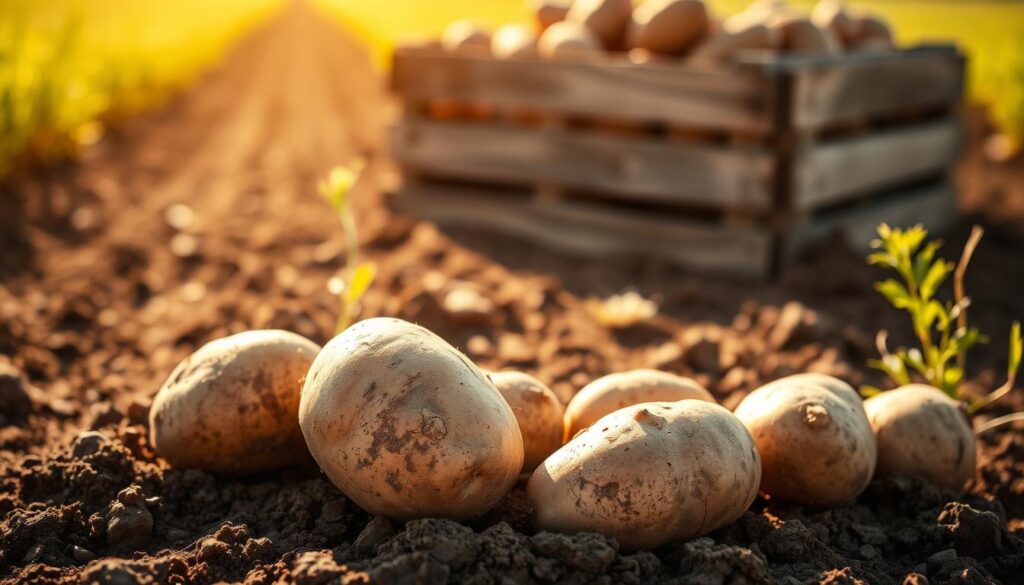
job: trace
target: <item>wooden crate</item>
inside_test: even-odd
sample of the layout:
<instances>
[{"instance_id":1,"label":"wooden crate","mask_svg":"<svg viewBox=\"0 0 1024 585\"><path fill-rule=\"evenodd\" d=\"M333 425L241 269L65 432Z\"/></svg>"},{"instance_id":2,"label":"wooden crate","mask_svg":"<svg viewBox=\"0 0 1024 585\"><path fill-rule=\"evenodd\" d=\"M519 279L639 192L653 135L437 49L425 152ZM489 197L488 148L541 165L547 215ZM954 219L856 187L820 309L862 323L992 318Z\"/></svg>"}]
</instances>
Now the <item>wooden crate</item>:
<instances>
[{"instance_id":1,"label":"wooden crate","mask_svg":"<svg viewBox=\"0 0 1024 585\"><path fill-rule=\"evenodd\" d=\"M845 225L831 219L855 209L884 211L892 201L917 200L924 191L937 201L948 199L947 176L962 143L958 108L962 93L964 59L954 46L924 46L887 53L854 54L831 58L747 58L729 67L701 69L673 63L633 64L624 59L595 62L516 61L447 54L431 46L401 47L395 56L391 86L403 104L403 114L393 131L392 152L410 182L398 202L426 216L454 218L453 207L465 207L476 220L534 239L568 238L573 249L651 251L693 268L765 276L793 255L794 246ZM687 250L669 249L664 242L688 242ZM457 115L436 116L439 103ZM945 202L934 209L951 214ZM621 221L616 237L608 233Z\"/></svg>"}]
</instances>

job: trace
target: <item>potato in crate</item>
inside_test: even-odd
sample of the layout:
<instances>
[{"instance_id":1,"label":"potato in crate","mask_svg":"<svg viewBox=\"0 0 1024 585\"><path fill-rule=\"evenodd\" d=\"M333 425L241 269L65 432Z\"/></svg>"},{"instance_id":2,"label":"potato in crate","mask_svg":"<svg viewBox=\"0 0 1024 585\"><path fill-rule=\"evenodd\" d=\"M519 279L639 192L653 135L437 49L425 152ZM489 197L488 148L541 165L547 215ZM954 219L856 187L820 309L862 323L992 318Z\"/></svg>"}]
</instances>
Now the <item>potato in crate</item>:
<instances>
[{"instance_id":1,"label":"potato in crate","mask_svg":"<svg viewBox=\"0 0 1024 585\"><path fill-rule=\"evenodd\" d=\"M867 245L878 222L923 223L938 229L953 216L955 195L949 176L962 139L958 110L962 98L964 59L957 47L943 44L894 49L882 23L873 17L851 15L834 2L820 5L810 18L762 3L720 23L701 16L693 0L644 3L622 25L622 36L590 34L600 47L545 59L542 51L505 59L481 52L447 51L435 44L407 45L396 50L391 82L404 110L393 131L393 152L405 176L395 200L399 207L443 223L484 225L583 254L633 253L658 256L698 270L762 277L776 273L807 243L840 229L854 245ZM650 40L646 29L684 31L694 39L675 46ZM584 29L593 18L568 11L565 25ZM670 18L704 22L702 30ZM537 40L541 48L554 23ZM609 2L589 2L596 11Z\"/></svg>"}]
</instances>

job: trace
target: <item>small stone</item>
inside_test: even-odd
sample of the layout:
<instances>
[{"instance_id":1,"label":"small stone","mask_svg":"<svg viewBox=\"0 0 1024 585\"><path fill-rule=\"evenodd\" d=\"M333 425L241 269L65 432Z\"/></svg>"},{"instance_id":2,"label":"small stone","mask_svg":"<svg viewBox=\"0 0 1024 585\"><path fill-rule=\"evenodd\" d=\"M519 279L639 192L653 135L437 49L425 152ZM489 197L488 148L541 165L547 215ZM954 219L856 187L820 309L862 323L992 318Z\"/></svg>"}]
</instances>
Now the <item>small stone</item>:
<instances>
[{"instance_id":1,"label":"small stone","mask_svg":"<svg viewBox=\"0 0 1024 585\"><path fill-rule=\"evenodd\" d=\"M23 557L23 561L25 564L29 564L35 561L41 557L44 550L44 545L41 543L37 543L30 548Z\"/></svg>"},{"instance_id":2,"label":"small stone","mask_svg":"<svg viewBox=\"0 0 1024 585\"><path fill-rule=\"evenodd\" d=\"M89 550L74 544L72 548L72 557L77 561L81 563L88 563L96 558L96 554Z\"/></svg>"},{"instance_id":3,"label":"small stone","mask_svg":"<svg viewBox=\"0 0 1024 585\"><path fill-rule=\"evenodd\" d=\"M371 553L382 543L395 533L394 527L390 520L382 516L375 516L360 533L356 539L353 546L358 553L366 555Z\"/></svg>"},{"instance_id":4,"label":"small stone","mask_svg":"<svg viewBox=\"0 0 1024 585\"><path fill-rule=\"evenodd\" d=\"M85 431L78 435L72 444L72 456L79 459L92 455L99 451L108 440L103 434L95 431Z\"/></svg>"},{"instance_id":5,"label":"small stone","mask_svg":"<svg viewBox=\"0 0 1024 585\"><path fill-rule=\"evenodd\" d=\"M452 289L445 295L442 306L448 315L458 322L467 323L484 323L494 314L494 303L471 287L461 286Z\"/></svg>"},{"instance_id":6,"label":"small stone","mask_svg":"<svg viewBox=\"0 0 1024 585\"><path fill-rule=\"evenodd\" d=\"M859 550L861 557L865 559L870 560L877 556L877 552L873 546L865 544L860 547Z\"/></svg>"},{"instance_id":7,"label":"small stone","mask_svg":"<svg viewBox=\"0 0 1024 585\"><path fill-rule=\"evenodd\" d=\"M144 504L141 487L134 485L121 491L108 510L107 519L107 538L110 546L123 550L141 549L150 540L153 527L153 517Z\"/></svg>"}]
</instances>

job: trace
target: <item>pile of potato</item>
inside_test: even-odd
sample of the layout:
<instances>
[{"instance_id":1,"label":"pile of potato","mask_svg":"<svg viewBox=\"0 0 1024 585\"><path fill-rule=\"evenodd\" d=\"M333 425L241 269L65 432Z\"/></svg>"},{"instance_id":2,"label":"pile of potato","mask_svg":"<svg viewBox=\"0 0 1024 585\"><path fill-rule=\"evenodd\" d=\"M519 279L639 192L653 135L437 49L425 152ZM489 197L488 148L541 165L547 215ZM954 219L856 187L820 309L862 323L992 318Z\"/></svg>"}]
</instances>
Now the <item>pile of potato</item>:
<instances>
[{"instance_id":1,"label":"pile of potato","mask_svg":"<svg viewBox=\"0 0 1024 585\"><path fill-rule=\"evenodd\" d=\"M571 533L591 530L614 537L625 549L644 549L705 534L740 518L760 492L766 497L819 508L849 504L878 474L917 474L951 489L962 489L975 471L975 440L969 423L956 403L936 389L915 384L863 401L845 381L819 374L800 374L777 380L750 393L732 413L716 403L714 397L694 380L651 369L605 375L583 388L565 405L540 381L522 372L485 373L452 346L426 328L397 319L373 318L354 324L323 347L286 331L251 331L211 342L180 363L157 394L150 415L151 440L156 450L173 466L239 474L270 471L295 463L309 453L330 480L359 506L372 513L400 520L433 517L468 520L495 508L521 478L528 477L526 490L537 529Z\"/></svg>"},{"instance_id":2,"label":"pile of potato","mask_svg":"<svg viewBox=\"0 0 1024 585\"><path fill-rule=\"evenodd\" d=\"M756 0L742 13L723 19L716 18L703 0L648 0L634 5L634 0L534 0L528 3L533 17L531 25L512 24L503 26L491 33L485 26L465 20L453 22L442 35L441 44L446 51L470 55L490 55L499 59L531 59L586 60L616 52L628 52L632 60L642 62L658 58L684 59L692 63L712 63L730 60L745 52L758 51L807 55L835 55L846 51L887 50L894 48L893 32L884 20L875 15L847 10L841 0L821 0L810 14L803 14L779 0Z\"/></svg>"}]
</instances>

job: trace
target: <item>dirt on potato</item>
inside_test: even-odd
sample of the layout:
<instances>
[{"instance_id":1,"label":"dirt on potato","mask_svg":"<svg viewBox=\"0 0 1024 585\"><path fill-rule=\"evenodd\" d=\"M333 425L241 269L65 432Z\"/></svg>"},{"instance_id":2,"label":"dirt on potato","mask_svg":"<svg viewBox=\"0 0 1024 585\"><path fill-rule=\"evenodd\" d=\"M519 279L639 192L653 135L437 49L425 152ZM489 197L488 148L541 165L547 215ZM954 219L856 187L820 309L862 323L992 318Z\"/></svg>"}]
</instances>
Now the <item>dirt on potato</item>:
<instances>
[{"instance_id":1,"label":"dirt on potato","mask_svg":"<svg viewBox=\"0 0 1024 585\"><path fill-rule=\"evenodd\" d=\"M592 533L570 536L532 531L522 484L496 510L469 524L427 519L403 524L369 516L344 497L308 460L280 472L236 478L170 468L152 452L146 424L152 397L176 364L209 339L251 328L287 328L322 344L332 336L336 306L324 283L345 261L337 220L313 188L328 168L360 153L380 152L388 99L355 42L298 3L240 45L219 68L170 105L112 132L78 164L18 178L0 192L0 581L44 582L549 583L1015 583L1024 570L1024 431L1007 427L982 437L978 474L961 497L915 479L877 480L849 507L816 511L759 499L741 519L703 538L627 555L612 540ZM610 258L590 263L480 230L448 231L393 213L381 194L358 193L361 243L380 271L363 304L362 316L393 315L429 327L489 370L518 369L534 374L566 401L576 389L606 373L650 366L695 378L729 408L761 383L803 370L829 373L855 384L880 379L865 367L877 329L890 328L895 342L910 340L908 325L871 287L879 274L844 245L820 246L777 283L751 283L699 276L650 261ZM973 220L988 229L968 277L973 319L994 341L976 350L969 376L974 390L1001 383L1009 321L1024 317L1020 278L1024 269L1024 163L993 164L976 154L982 116L972 111L972 146L958 173L965 208L974 213L945 235L949 256L962 247ZM619 293L629 286L661 303L660 315L644 324L617 331L605 329L585 311L583 298ZM444 299L466 286L486 300L491 312L453 311ZM1019 390L991 413L1024 408Z\"/></svg>"}]
</instances>

